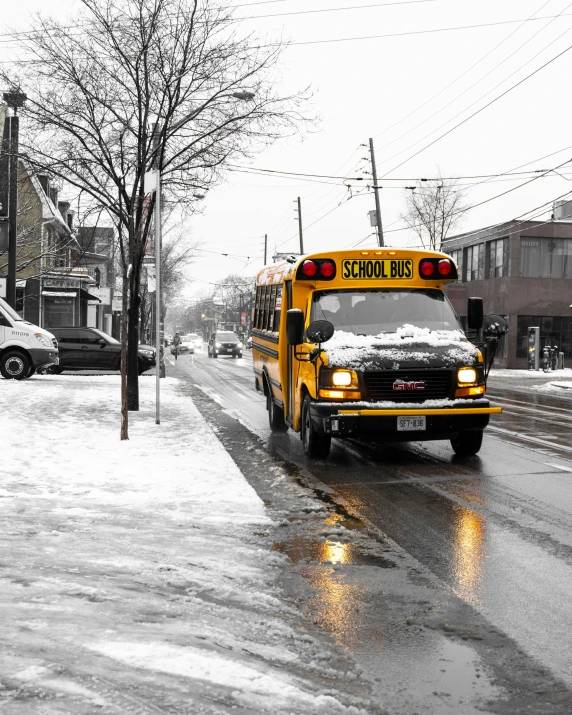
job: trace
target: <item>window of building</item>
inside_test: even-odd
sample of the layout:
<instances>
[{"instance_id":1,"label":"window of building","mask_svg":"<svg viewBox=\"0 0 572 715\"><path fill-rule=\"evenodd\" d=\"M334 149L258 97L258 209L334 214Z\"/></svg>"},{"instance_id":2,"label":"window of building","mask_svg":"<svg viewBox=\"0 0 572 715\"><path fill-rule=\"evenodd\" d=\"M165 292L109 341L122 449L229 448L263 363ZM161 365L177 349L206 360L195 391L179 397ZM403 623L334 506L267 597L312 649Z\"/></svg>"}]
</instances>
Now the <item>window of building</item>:
<instances>
[{"instance_id":1,"label":"window of building","mask_svg":"<svg viewBox=\"0 0 572 715\"><path fill-rule=\"evenodd\" d=\"M523 315L517 317L517 346L516 357L527 358L528 330L529 327L537 326L540 327L540 340L541 346L548 344L552 346L557 346L559 351L564 352L565 359L572 358L572 317L566 316L537 316Z\"/></svg>"},{"instance_id":2,"label":"window of building","mask_svg":"<svg viewBox=\"0 0 572 715\"><path fill-rule=\"evenodd\" d=\"M506 276L508 275L508 239L505 238L487 242L487 278L491 279Z\"/></svg>"},{"instance_id":3,"label":"window of building","mask_svg":"<svg viewBox=\"0 0 572 715\"><path fill-rule=\"evenodd\" d=\"M464 249L464 266L465 264L464 277L464 281L473 281L482 280L484 277L484 244L475 244Z\"/></svg>"},{"instance_id":4,"label":"window of building","mask_svg":"<svg viewBox=\"0 0 572 715\"><path fill-rule=\"evenodd\" d=\"M566 278L572 278L572 239L563 239L528 237L521 237L520 268L519 274L523 277Z\"/></svg>"},{"instance_id":5,"label":"window of building","mask_svg":"<svg viewBox=\"0 0 572 715\"><path fill-rule=\"evenodd\" d=\"M448 253L452 259L456 263L458 270L459 279L463 280L463 263L462 259L463 255L463 249L457 249L455 250L448 251Z\"/></svg>"}]
</instances>

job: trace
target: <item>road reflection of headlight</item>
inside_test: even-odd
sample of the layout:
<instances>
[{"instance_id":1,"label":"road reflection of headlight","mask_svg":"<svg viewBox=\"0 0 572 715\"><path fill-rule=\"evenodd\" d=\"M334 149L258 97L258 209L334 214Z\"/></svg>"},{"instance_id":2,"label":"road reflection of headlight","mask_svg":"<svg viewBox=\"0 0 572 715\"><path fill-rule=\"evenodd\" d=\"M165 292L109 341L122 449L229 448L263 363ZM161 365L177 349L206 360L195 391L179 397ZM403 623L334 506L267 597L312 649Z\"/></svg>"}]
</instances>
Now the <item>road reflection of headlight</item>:
<instances>
[{"instance_id":1,"label":"road reflection of headlight","mask_svg":"<svg viewBox=\"0 0 572 715\"><path fill-rule=\"evenodd\" d=\"M479 592L483 576L485 524L482 515L460 506L455 527L455 538L454 549L455 553L454 566L456 580L463 596L473 603L477 603L480 599Z\"/></svg>"}]
</instances>

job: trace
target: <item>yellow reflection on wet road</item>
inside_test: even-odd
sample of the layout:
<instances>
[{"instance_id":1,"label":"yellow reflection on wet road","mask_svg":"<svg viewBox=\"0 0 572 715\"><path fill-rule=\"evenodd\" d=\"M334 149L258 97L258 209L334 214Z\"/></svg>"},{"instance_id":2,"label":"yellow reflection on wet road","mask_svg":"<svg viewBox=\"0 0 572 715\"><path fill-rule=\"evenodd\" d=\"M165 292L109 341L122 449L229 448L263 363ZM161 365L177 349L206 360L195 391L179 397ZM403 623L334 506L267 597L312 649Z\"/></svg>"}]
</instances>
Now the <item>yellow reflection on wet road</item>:
<instances>
[{"instance_id":1,"label":"yellow reflection on wet road","mask_svg":"<svg viewBox=\"0 0 572 715\"><path fill-rule=\"evenodd\" d=\"M483 517L476 512L459 505L456 510L456 515L454 549L454 574L457 581L459 595L471 603L476 604L480 603L480 590L483 577L484 561L485 524Z\"/></svg>"},{"instance_id":2,"label":"yellow reflection on wet road","mask_svg":"<svg viewBox=\"0 0 572 715\"><path fill-rule=\"evenodd\" d=\"M330 561L333 564L344 564L351 563L353 561L349 545L344 543L334 542L328 540L328 541L323 544L320 555L320 562Z\"/></svg>"}]
</instances>

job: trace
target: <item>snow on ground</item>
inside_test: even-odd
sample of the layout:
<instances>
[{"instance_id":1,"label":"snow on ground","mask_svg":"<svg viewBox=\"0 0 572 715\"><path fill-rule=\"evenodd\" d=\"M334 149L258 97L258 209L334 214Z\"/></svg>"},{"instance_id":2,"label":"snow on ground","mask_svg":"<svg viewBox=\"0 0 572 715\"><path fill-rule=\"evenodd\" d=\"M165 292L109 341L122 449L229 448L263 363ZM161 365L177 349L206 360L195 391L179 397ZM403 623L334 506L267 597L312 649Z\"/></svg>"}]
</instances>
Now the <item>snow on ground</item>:
<instances>
[{"instance_id":1,"label":"snow on ground","mask_svg":"<svg viewBox=\"0 0 572 715\"><path fill-rule=\"evenodd\" d=\"M34 713L225 713L238 706L248 713L351 713L362 712L334 687L344 675L332 669L330 648L307 632L303 616L285 602L276 581L287 563L264 538L273 526L262 503L188 397L179 392L177 379L162 379L162 424L157 426L154 419L155 380L141 378L141 412L130 414L130 441L119 442L119 376L37 376L23 382L0 380L0 427L3 440L0 467L1 540L0 578L0 711L6 715Z\"/></svg>"},{"instance_id":2,"label":"snow on ground","mask_svg":"<svg viewBox=\"0 0 572 715\"><path fill-rule=\"evenodd\" d=\"M568 368L556 370L552 370L545 374L542 370L537 371L533 370L513 369L497 369L493 367L490 373L490 377L496 377L520 379L543 379L554 380L555 378L572 378L572 369Z\"/></svg>"}]
</instances>

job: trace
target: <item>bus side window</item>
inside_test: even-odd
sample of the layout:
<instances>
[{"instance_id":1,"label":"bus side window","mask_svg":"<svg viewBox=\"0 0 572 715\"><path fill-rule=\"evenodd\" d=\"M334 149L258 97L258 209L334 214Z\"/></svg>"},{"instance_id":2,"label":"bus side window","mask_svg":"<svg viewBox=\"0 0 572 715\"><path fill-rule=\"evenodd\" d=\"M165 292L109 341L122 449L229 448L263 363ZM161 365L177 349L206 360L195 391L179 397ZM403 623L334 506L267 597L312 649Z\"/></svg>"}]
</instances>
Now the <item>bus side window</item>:
<instances>
[{"instance_id":1,"label":"bus side window","mask_svg":"<svg viewBox=\"0 0 572 715\"><path fill-rule=\"evenodd\" d=\"M271 287L267 286L265 291L264 306L264 311L263 324L262 329L267 331L268 327L269 313L269 308L271 291Z\"/></svg>"},{"instance_id":2,"label":"bus side window","mask_svg":"<svg viewBox=\"0 0 572 715\"><path fill-rule=\"evenodd\" d=\"M276 288L276 294L273 326L274 324L274 332L278 332L280 325L281 308L282 302L282 294L283 286L279 284Z\"/></svg>"},{"instance_id":3,"label":"bus side window","mask_svg":"<svg viewBox=\"0 0 572 715\"><path fill-rule=\"evenodd\" d=\"M257 291L257 299L256 312L257 310L255 328L260 329L262 325L263 310L264 294L264 287L259 287Z\"/></svg>"},{"instance_id":4,"label":"bus side window","mask_svg":"<svg viewBox=\"0 0 572 715\"><path fill-rule=\"evenodd\" d=\"M274 331L274 315L276 296L276 287L277 286L273 285L270 290L270 297L268 319L268 331Z\"/></svg>"}]
</instances>

